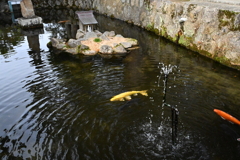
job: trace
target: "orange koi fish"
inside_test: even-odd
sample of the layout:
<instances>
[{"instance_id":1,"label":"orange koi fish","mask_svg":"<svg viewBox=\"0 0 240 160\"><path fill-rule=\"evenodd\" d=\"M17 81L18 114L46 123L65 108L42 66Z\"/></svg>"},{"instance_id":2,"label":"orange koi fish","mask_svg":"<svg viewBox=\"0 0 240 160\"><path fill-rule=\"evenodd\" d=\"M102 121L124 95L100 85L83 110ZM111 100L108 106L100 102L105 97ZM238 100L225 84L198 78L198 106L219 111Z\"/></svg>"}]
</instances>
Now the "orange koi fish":
<instances>
[{"instance_id":1,"label":"orange koi fish","mask_svg":"<svg viewBox=\"0 0 240 160\"><path fill-rule=\"evenodd\" d=\"M240 121L234 117L227 113L223 111L216 109L214 109L214 112L220 116L224 119L236 124L240 125Z\"/></svg>"}]
</instances>

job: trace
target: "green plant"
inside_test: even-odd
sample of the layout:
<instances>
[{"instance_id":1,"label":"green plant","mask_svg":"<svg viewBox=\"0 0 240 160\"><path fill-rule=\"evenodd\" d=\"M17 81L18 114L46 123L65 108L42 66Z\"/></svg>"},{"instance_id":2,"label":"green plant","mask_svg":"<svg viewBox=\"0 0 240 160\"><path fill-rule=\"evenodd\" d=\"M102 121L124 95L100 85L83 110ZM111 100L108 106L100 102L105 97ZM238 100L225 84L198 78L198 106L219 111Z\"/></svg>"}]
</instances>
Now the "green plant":
<instances>
[{"instance_id":1,"label":"green plant","mask_svg":"<svg viewBox=\"0 0 240 160\"><path fill-rule=\"evenodd\" d=\"M100 42L103 41L99 38L96 38L92 41L96 42Z\"/></svg>"}]
</instances>

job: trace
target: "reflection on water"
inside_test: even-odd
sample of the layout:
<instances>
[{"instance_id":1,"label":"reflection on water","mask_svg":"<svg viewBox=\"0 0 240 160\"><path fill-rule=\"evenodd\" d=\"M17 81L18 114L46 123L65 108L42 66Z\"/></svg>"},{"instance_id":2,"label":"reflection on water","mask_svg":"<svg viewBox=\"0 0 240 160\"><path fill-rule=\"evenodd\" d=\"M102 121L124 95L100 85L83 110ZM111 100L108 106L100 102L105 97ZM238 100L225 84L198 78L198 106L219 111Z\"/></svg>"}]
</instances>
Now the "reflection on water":
<instances>
[{"instance_id":1,"label":"reflection on water","mask_svg":"<svg viewBox=\"0 0 240 160\"><path fill-rule=\"evenodd\" d=\"M5 52L1 52L0 59L0 148L0 158L5 159L101 159L236 159L240 156L240 144L236 139L240 137L240 127L223 120L213 112L214 107L223 110L240 119L239 107L240 103L238 96L240 92L239 79L239 72L232 70L192 52L171 43L139 28L129 25L117 20L110 19L96 14L100 31L112 30L126 37L131 37L139 40L140 48L125 56L120 57L106 58L99 56L81 56L75 57L65 54L56 55L47 49L46 45L50 37L60 37L69 38L65 24L57 24L59 20L70 19L73 11L55 11L60 14L54 19L48 16L44 19L45 10L37 14L43 17L44 23L44 34L38 34L39 42L36 48L29 43L29 39L21 34L17 35L13 28L1 28L3 45L13 47L5 47ZM109 102L110 97L125 91L148 89L149 97L137 96L130 101L120 102ZM163 106L163 102L173 106L179 110L177 129L174 144L172 134L172 114L171 107ZM176 66L168 74L166 84L165 73L169 66Z\"/></svg>"}]
</instances>

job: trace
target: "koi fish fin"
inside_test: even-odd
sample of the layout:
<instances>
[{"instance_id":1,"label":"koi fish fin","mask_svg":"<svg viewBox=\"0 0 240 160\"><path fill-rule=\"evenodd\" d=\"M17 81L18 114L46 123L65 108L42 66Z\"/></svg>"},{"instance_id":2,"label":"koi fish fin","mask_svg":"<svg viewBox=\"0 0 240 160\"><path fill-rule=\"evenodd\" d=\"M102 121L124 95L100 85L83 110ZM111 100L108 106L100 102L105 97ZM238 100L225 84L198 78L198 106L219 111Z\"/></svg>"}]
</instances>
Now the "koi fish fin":
<instances>
[{"instance_id":1,"label":"koi fish fin","mask_svg":"<svg viewBox=\"0 0 240 160\"><path fill-rule=\"evenodd\" d=\"M127 100L131 100L131 96L126 96L125 99Z\"/></svg>"},{"instance_id":2,"label":"koi fish fin","mask_svg":"<svg viewBox=\"0 0 240 160\"><path fill-rule=\"evenodd\" d=\"M147 91L148 90L143 90L145 91L138 92L144 96L148 96Z\"/></svg>"},{"instance_id":3,"label":"koi fish fin","mask_svg":"<svg viewBox=\"0 0 240 160\"><path fill-rule=\"evenodd\" d=\"M125 101L124 98L120 98L119 101Z\"/></svg>"},{"instance_id":4,"label":"koi fish fin","mask_svg":"<svg viewBox=\"0 0 240 160\"><path fill-rule=\"evenodd\" d=\"M229 121L231 124L235 124L233 122Z\"/></svg>"},{"instance_id":5,"label":"koi fish fin","mask_svg":"<svg viewBox=\"0 0 240 160\"><path fill-rule=\"evenodd\" d=\"M220 116L223 120L227 120L221 116Z\"/></svg>"}]
</instances>

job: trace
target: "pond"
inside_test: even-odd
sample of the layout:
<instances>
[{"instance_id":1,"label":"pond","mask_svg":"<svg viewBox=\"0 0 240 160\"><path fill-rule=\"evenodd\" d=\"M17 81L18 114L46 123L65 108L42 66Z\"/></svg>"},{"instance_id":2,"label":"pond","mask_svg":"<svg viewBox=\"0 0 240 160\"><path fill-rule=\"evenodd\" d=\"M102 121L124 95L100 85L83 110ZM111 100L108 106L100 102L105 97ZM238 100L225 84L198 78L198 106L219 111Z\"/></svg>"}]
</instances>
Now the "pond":
<instances>
[{"instance_id":1,"label":"pond","mask_svg":"<svg viewBox=\"0 0 240 160\"><path fill-rule=\"evenodd\" d=\"M219 108L240 120L240 72L229 68L157 36L138 27L100 15L95 15L99 25L99 31L113 31L126 37L138 39L140 48L132 51L126 55L117 57L87 56L73 56L66 54L57 55L46 46L51 37L69 38L74 36L77 29L77 21L73 10L43 10L35 13L42 17L44 22L44 28L30 33L23 31L13 24L0 25L1 51L0 60L0 156L2 160L13 159L112 159L122 159L126 160L139 159L165 159L169 160L184 159L207 159L232 160L240 158L240 144L237 140L240 136L240 127L225 120L212 111ZM133 96L131 101L109 101L112 97L123 92L147 90L148 96ZM56 22L69 19L72 25Z\"/></svg>"}]
</instances>

